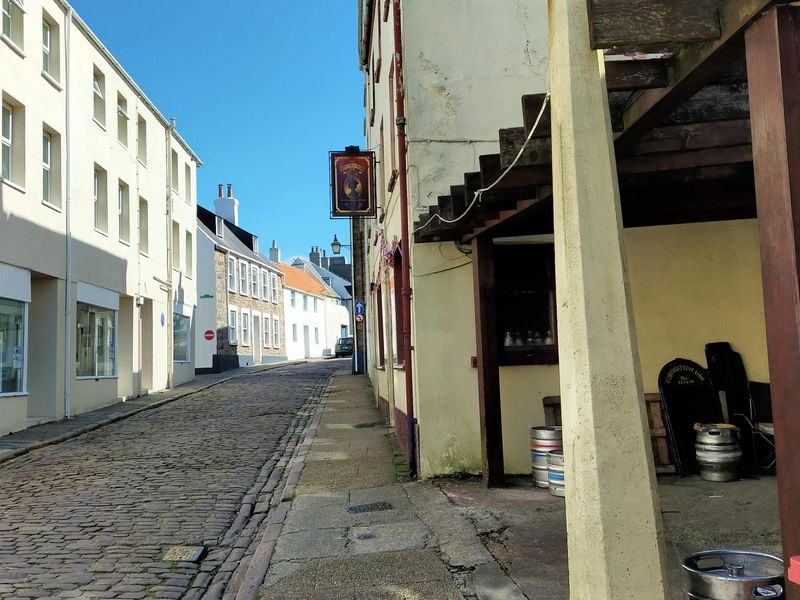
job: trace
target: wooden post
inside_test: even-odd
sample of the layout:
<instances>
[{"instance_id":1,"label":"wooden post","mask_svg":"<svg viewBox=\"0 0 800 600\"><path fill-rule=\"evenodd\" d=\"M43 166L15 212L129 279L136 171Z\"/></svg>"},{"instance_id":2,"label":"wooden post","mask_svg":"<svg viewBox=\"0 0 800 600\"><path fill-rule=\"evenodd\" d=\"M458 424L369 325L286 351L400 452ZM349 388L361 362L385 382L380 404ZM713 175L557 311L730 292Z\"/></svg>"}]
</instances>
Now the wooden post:
<instances>
[{"instance_id":1,"label":"wooden post","mask_svg":"<svg viewBox=\"0 0 800 600\"><path fill-rule=\"evenodd\" d=\"M570 597L574 600L664 600L665 582L660 514L648 425L644 407L637 343L630 304L622 238L622 219L602 53L590 50L587 0L549 0L550 22L550 77L552 98L553 190L560 370L564 443Z\"/></svg>"},{"instance_id":2,"label":"wooden post","mask_svg":"<svg viewBox=\"0 0 800 600\"><path fill-rule=\"evenodd\" d=\"M475 311L477 350L477 358L482 461L484 483L490 488L504 485L504 467L498 353L496 327L493 245L491 238L478 236L472 240L472 252L475 287Z\"/></svg>"},{"instance_id":3,"label":"wooden post","mask_svg":"<svg viewBox=\"0 0 800 600\"><path fill-rule=\"evenodd\" d=\"M789 6L772 8L746 32L746 48L754 161L771 389L777 458L778 487L783 555L788 567L790 557L800 555L800 478L800 400L800 275L798 261L800 250L800 9ZM788 582L787 599L800 600L800 587Z\"/></svg>"}]
</instances>

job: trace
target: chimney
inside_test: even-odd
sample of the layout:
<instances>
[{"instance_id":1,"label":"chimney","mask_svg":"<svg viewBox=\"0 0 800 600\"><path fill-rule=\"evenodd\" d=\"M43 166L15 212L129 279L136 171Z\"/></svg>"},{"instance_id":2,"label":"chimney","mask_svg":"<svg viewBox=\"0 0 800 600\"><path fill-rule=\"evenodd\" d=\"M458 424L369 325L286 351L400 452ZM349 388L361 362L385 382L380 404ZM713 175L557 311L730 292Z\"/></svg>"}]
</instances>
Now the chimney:
<instances>
[{"instance_id":1,"label":"chimney","mask_svg":"<svg viewBox=\"0 0 800 600\"><path fill-rule=\"evenodd\" d=\"M223 194L223 184L218 184L218 197L214 202L214 209L216 214L231 223L238 226L238 209L239 201L233 197L232 185L228 183L227 192L227 198Z\"/></svg>"},{"instance_id":2,"label":"chimney","mask_svg":"<svg viewBox=\"0 0 800 600\"><path fill-rule=\"evenodd\" d=\"M269 251L269 257L270 261L277 263L281 262L280 261L280 250L277 246L275 240L273 240L272 245Z\"/></svg>"},{"instance_id":3,"label":"chimney","mask_svg":"<svg viewBox=\"0 0 800 600\"><path fill-rule=\"evenodd\" d=\"M321 261L320 266L321 266L326 269L328 269L329 263L329 258L326 254L326 250L323 249L322 252Z\"/></svg>"},{"instance_id":4,"label":"chimney","mask_svg":"<svg viewBox=\"0 0 800 600\"><path fill-rule=\"evenodd\" d=\"M320 257L319 248L312 246L311 251L309 255L309 261L315 265L320 266Z\"/></svg>"}]
</instances>

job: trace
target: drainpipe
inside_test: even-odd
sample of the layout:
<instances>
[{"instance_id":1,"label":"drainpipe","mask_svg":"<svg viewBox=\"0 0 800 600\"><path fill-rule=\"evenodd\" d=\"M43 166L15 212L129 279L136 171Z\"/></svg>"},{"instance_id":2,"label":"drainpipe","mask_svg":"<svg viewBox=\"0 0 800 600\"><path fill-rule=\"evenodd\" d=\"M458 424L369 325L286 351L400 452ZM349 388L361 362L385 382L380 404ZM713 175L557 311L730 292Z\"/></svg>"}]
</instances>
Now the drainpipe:
<instances>
[{"instance_id":1,"label":"drainpipe","mask_svg":"<svg viewBox=\"0 0 800 600\"><path fill-rule=\"evenodd\" d=\"M65 340L63 394L63 402L64 418L71 418L71 384L75 366L72 356L72 303L71 290L72 268L72 245L71 222L71 158L70 115L70 64L71 30L73 11L71 6L67 8L65 27L65 78L64 82L65 104L65 131L64 135L65 167L65 200L64 204L65 224L65 314L64 336Z\"/></svg>"},{"instance_id":2,"label":"drainpipe","mask_svg":"<svg viewBox=\"0 0 800 600\"><path fill-rule=\"evenodd\" d=\"M402 306L403 328L403 352L405 368L405 384L409 463L412 474L416 474L417 468L416 461L414 419L411 331L411 300L412 296L409 227L409 211L406 154L406 124L404 100L403 55L400 0L393 0L394 41L396 121L400 194L402 261Z\"/></svg>"},{"instance_id":3,"label":"drainpipe","mask_svg":"<svg viewBox=\"0 0 800 600\"><path fill-rule=\"evenodd\" d=\"M172 118L166 130L166 221L167 243L167 268L168 272L167 283L167 313L166 317L167 337L167 373L168 377L167 386L169 390L173 387L174 373L173 350L173 308L174 296L173 271L172 222L172 206L173 202L171 181L172 177L171 145L172 141L172 135L175 130L175 119Z\"/></svg>"}]
</instances>

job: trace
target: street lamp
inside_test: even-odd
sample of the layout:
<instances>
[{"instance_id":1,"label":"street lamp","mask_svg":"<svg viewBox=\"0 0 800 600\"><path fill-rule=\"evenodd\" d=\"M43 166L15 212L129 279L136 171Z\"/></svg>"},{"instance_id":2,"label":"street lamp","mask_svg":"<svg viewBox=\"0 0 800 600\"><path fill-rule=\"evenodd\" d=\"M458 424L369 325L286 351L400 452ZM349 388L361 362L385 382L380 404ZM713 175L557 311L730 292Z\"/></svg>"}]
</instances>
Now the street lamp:
<instances>
[{"instance_id":1,"label":"street lamp","mask_svg":"<svg viewBox=\"0 0 800 600\"><path fill-rule=\"evenodd\" d=\"M350 245L342 244L338 241L336 234L334 234L333 240L331 244L331 249L334 255L339 255L341 251L342 247L351 247Z\"/></svg>"}]
</instances>

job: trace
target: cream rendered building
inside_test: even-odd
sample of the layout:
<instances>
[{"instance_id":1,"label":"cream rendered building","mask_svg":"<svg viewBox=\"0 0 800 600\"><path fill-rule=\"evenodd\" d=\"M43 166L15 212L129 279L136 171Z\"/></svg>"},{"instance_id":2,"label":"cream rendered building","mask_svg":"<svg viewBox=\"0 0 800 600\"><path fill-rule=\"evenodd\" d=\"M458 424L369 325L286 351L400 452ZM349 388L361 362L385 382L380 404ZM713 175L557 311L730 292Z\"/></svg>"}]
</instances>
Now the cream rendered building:
<instances>
[{"instance_id":1,"label":"cream rendered building","mask_svg":"<svg viewBox=\"0 0 800 600\"><path fill-rule=\"evenodd\" d=\"M70 6L61 0L3 0L0 42L0 96L2 100L2 180L0 184L0 432L5 433L105 406L120 400L177 385L194 378L193 334L195 306L195 176L200 160Z\"/></svg>"}]
</instances>

